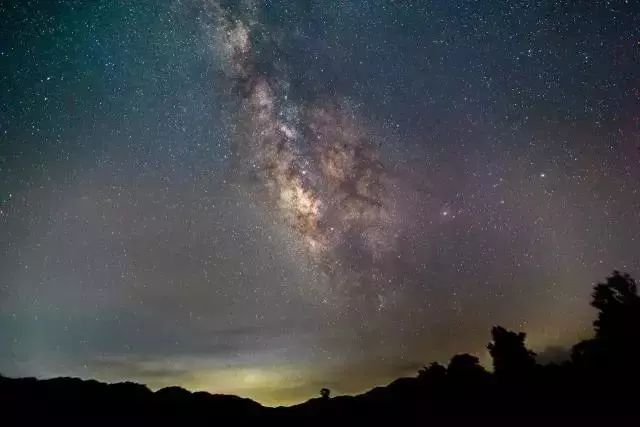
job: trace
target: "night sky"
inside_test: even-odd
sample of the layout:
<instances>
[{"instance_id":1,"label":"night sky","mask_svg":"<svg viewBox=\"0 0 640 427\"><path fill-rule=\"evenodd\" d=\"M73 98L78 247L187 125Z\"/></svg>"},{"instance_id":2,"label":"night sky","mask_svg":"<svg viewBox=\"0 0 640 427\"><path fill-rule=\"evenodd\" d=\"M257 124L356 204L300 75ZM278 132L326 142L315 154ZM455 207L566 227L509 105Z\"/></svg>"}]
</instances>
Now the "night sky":
<instances>
[{"instance_id":1,"label":"night sky","mask_svg":"<svg viewBox=\"0 0 640 427\"><path fill-rule=\"evenodd\" d=\"M640 3L633 1L328 1L311 2L194 0L62 1L0 1L0 373L13 376L77 376L108 381L136 380L155 388L171 385L251 397L264 404L299 403L328 386L334 394L359 392L415 372L429 361L446 362L454 353L473 352L487 365L486 345L492 324L528 332L528 344L544 358L590 335L594 310L588 307L592 285L616 268L640 277Z\"/></svg>"}]
</instances>

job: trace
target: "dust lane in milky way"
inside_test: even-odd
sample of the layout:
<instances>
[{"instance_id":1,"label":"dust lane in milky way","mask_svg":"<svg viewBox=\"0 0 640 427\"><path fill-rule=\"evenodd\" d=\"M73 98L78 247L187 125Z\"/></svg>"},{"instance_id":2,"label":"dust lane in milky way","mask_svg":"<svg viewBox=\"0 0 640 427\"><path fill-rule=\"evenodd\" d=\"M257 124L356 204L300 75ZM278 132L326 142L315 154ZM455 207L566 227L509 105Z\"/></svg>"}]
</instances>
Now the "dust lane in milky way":
<instances>
[{"instance_id":1,"label":"dust lane in milky way","mask_svg":"<svg viewBox=\"0 0 640 427\"><path fill-rule=\"evenodd\" d=\"M323 102L296 103L289 97L286 70L268 75L259 71L252 41L252 24L257 28L260 18L257 4L249 5L242 18L234 16L215 2L209 2L211 14L204 26L205 33L210 34L215 42L213 48L218 53L234 91L242 100L234 118L242 129L235 137L237 155L245 173L253 175L270 196L270 202L282 215L286 224L294 229L303 241L312 260L319 263L332 284L339 281L353 288L352 280L360 290L375 285L370 275L359 277L364 269L382 274L378 260L392 249L399 232L398 215L390 197L391 181L367 134L357 123L356 114L344 99L333 99ZM357 253L357 259L344 257L344 253Z\"/></svg>"}]
</instances>

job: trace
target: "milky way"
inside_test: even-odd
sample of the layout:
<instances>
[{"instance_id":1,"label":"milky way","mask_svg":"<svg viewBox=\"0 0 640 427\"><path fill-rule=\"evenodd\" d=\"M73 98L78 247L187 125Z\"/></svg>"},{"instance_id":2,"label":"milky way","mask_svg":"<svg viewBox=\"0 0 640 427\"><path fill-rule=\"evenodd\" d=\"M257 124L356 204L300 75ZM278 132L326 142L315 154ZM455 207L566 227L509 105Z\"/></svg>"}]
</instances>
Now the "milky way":
<instances>
[{"instance_id":1,"label":"milky way","mask_svg":"<svg viewBox=\"0 0 640 427\"><path fill-rule=\"evenodd\" d=\"M269 74L259 72L257 64L259 60L251 39L260 19L256 4L248 4L242 17L235 16L215 2L205 2L205 10L209 11L204 29L211 36L233 90L240 98L239 108L234 117L236 122L235 151L240 170L257 180L256 192L267 191L269 204L278 211L285 223L297 233L307 249L309 257L330 275L329 283L346 285L347 292L356 288L375 294L380 272L380 262L394 246L399 230L397 213L391 196L391 180L367 131L358 121L357 114L346 99L335 97L319 101L295 102L289 97L286 70ZM364 271L375 272L365 278L361 277Z\"/></svg>"}]
</instances>

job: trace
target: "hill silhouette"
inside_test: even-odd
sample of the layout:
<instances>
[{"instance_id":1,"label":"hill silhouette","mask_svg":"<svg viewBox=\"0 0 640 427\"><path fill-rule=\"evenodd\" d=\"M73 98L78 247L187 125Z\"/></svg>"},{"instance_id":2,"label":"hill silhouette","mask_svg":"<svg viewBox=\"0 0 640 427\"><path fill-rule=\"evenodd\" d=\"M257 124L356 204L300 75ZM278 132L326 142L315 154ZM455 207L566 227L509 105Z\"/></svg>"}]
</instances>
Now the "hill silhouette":
<instances>
[{"instance_id":1,"label":"hill silhouette","mask_svg":"<svg viewBox=\"0 0 640 427\"><path fill-rule=\"evenodd\" d=\"M37 379L0 377L0 392L4 418L19 417L22 423L42 419L84 424L102 421L121 424L161 424L249 422L308 425L356 423L360 425L392 424L401 420L416 423L440 417L638 417L636 390L640 379L640 299L635 281L628 275L617 272L594 287L592 306L598 310L594 338L577 343L573 348L570 360L559 364L536 364L535 353L526 348L526 334L496 326L491 331L491 341L486 345L493 360L493 372L486 371L475 356L467 354L454 355L446 366L434 362L421 369L415 377L397 379L387 386L375 388L361 395L330 397L330 389L321 389L319 397L294 406L270 408L248 399L233 396L188 391L179 387L169 387L153 392L143 385L130 382L111 384L73 378Z\"/></svg>"}]
</instances>

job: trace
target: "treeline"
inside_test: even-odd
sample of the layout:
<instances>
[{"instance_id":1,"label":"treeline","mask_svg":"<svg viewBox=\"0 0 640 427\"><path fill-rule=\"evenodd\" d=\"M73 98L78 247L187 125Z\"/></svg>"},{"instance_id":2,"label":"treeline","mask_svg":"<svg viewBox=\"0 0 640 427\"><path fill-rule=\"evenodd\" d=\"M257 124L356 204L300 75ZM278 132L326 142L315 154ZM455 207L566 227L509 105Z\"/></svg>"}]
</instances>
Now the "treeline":
<instances>
[{"instance_id":1,"label":"treeline","mask_svg":"<svg viewBox=\"0 0 640 427\"><path fill-rule=\"evenodd\" d=\"M537 364L535 353L525 346L526 333L510 331L500 326L493 327L487 348L493 360L493 373L485 370L475 355L461 354L453 356L446 366L435 362L420 369L416 378L401 378L385 387L380 387L353 398L316 399L294 408L298 416L313 419L325 417L338 419L346 415L358 420L366 419L372 422L391 422L398 418L409 418L417 421L432 417L452 416L519 417L556 417L560 416L583 417L638 417L640 410L638 404L638 387L640 383L640 301L635 280L628 275L616 271L604 282L594 286L591 304L598 312L594 322L594 337L578 343L571 348L569 359L561 363Z\"/></svg>"},{"instance_id":2,"label":"treeline","mask_svg":"<svg viewBox=\"0 0 640 427\"><path fill-rule=\"evenodd\" d=\"M68 423L88 424L104 419L122 424L144 423L169 424L190 422L211 424L234 421L255 421L284 424L309 425L354 423L376 425L410 421L415 424L436 417L555 417L560 416L583 417L638 417L638 388L640 377L640 300L635 281L627 274L615 272L603 283L598 283L594 288L591 305L599 311L594 324L594 337L572 346L569 360L558 364L537 364L535 354L525 346L526 333L510 331L500 326L492 328L490 341L487 347L493 361L493 373L484 369L476 356L465 354L454 355L446 366L434 362L421 369L416 377L399 379L384 387L379 387L358 396L342 396L330 398L329 389L322 389L320 397L292 407L266 408L248 399L200 392L192 393L175 386L153 392L143 385L132 383L107 384L70 378L39 380L31 378L12 379L0 376L0 406L8 417L17 417L23 422L42 418L63 419Z\"/></svg>"}]
</instances>

